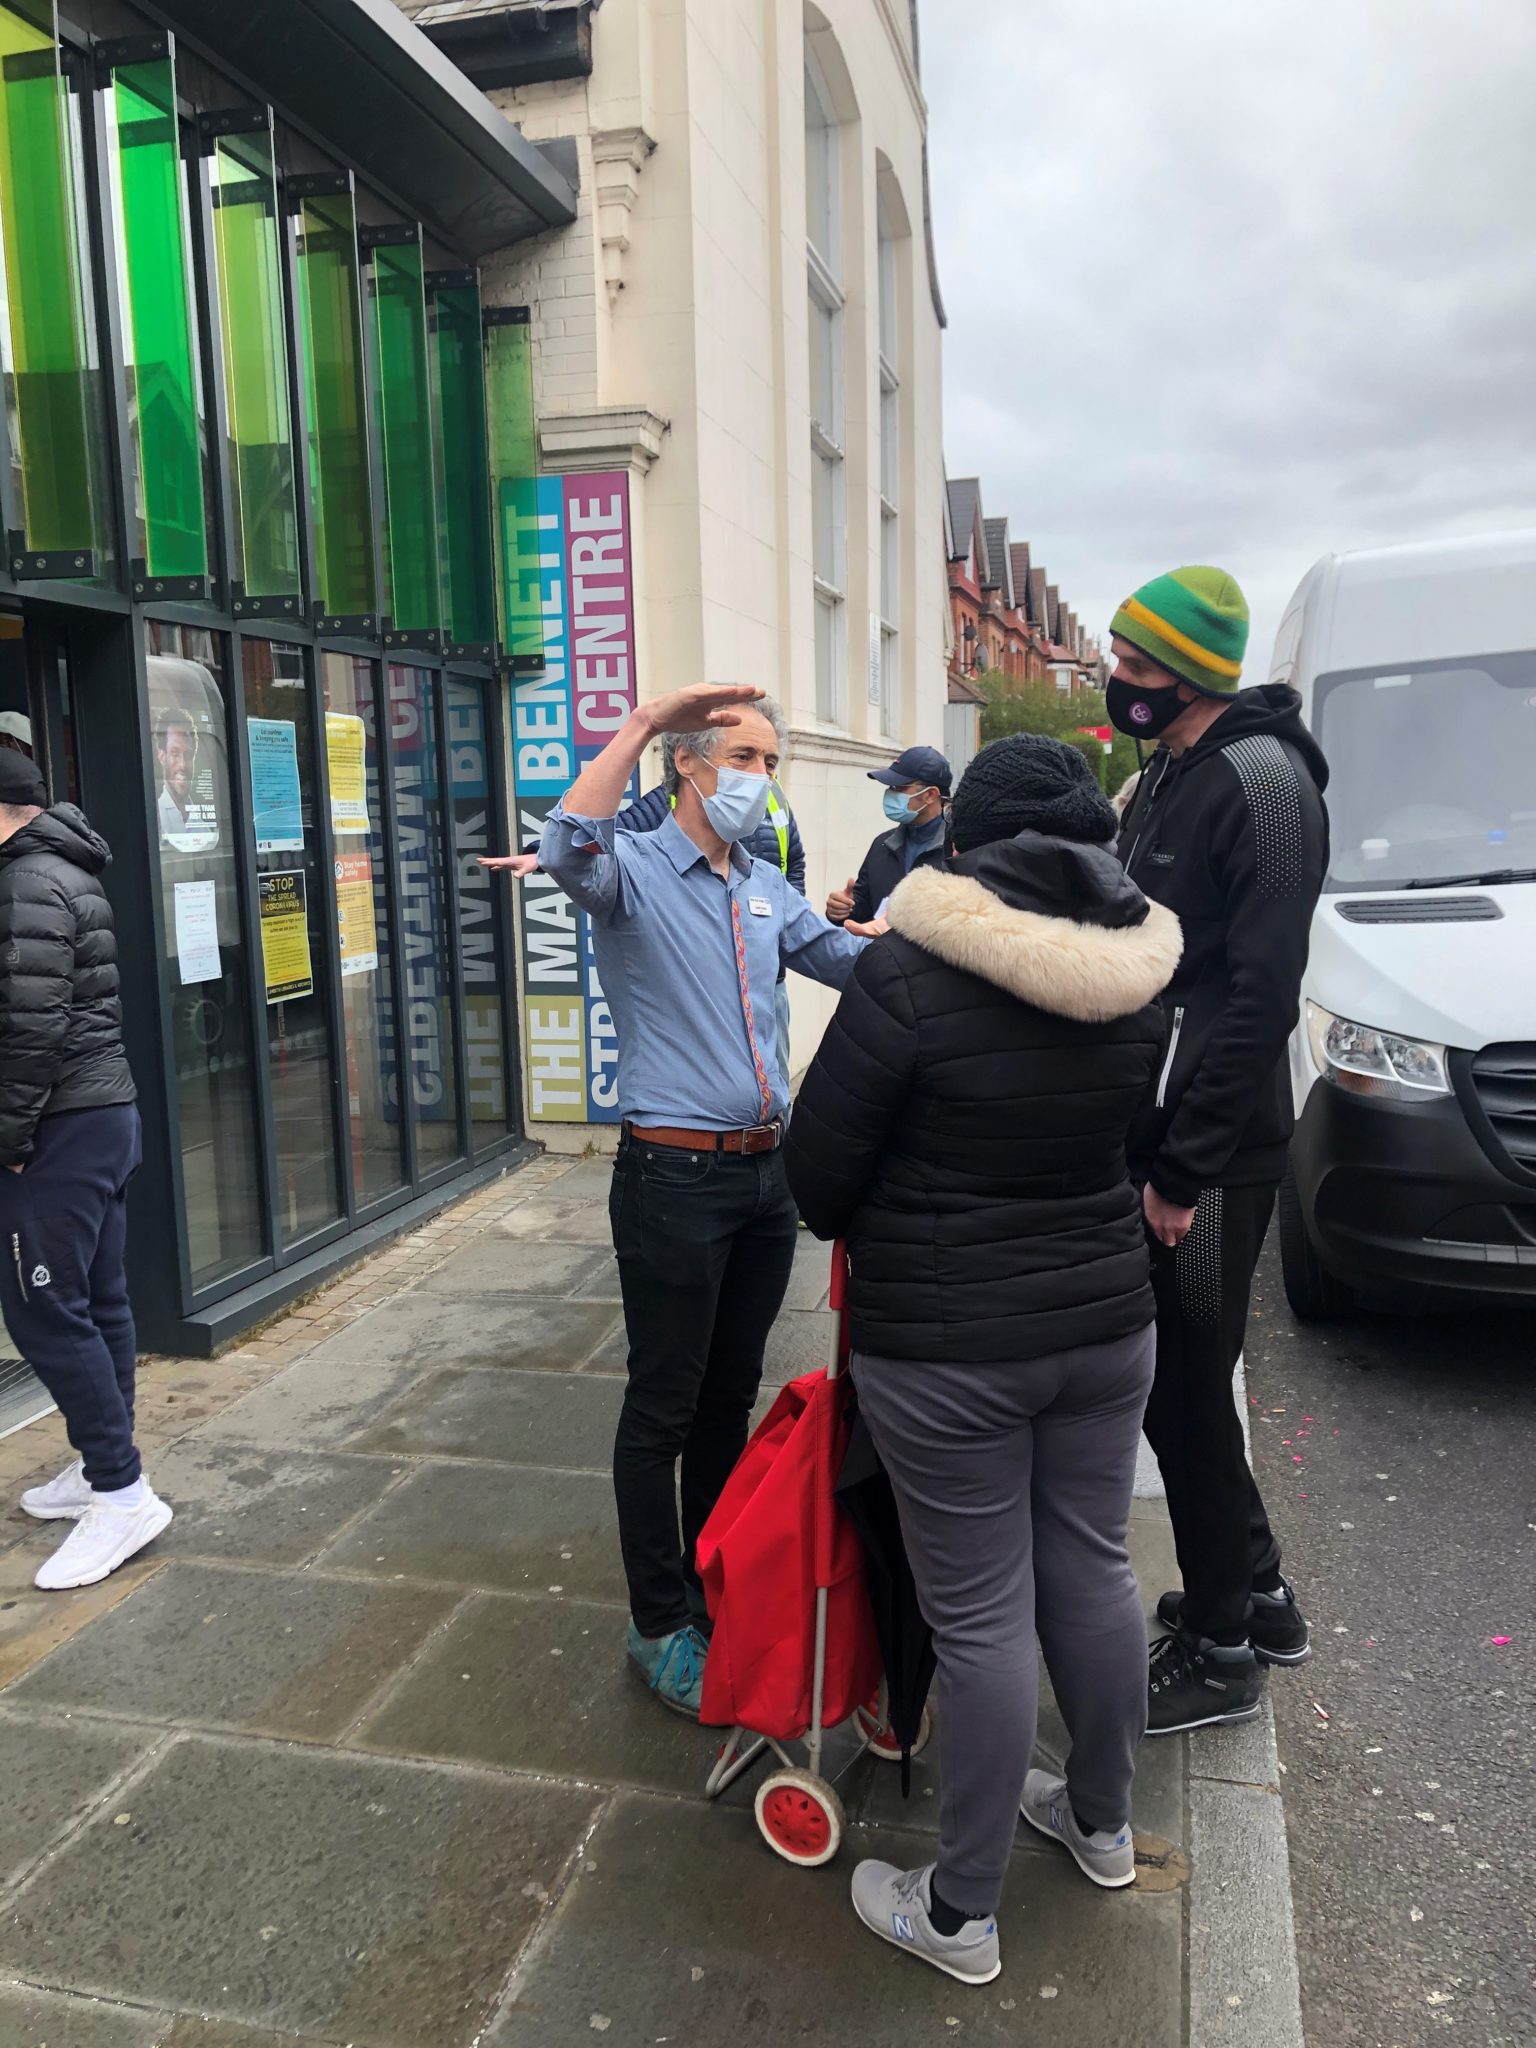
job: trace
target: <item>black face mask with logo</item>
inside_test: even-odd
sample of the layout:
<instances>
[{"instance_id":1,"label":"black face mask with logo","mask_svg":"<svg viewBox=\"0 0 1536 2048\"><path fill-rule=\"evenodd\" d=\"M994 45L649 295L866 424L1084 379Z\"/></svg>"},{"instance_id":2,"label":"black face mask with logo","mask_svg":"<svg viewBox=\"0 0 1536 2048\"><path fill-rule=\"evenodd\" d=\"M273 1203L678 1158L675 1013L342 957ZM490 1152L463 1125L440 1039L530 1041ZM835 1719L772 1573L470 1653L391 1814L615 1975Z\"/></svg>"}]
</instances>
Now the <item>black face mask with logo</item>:
<instances>
[{"instance_id":1,"label":"black face mask with logo","mask_svg":"<svg viewBox=\"0 0 1536 2048\"><path fill-rule=\"evenodd\" d=\"M1106 705L1111 722L1121 732L1135 739L1149 740L1158 738L1189 706L1180 697L1177 683L1150 689L1129 683L1112 676L1106 687Z\"/></svg>"}]
</instances>

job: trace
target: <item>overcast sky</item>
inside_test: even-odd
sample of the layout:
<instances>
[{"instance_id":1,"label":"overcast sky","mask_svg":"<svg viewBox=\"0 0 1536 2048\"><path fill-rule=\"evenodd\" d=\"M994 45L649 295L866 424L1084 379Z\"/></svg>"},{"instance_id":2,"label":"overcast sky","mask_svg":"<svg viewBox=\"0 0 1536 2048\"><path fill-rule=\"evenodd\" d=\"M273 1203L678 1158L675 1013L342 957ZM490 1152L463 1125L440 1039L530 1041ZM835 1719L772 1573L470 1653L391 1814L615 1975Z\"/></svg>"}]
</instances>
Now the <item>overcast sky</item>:
<instances>
[{"instance_id":1,"label":"overcast sky","mask_svg":"<svg viewBox=\"0 0 1536 2048\"><path fill-rule=\"evenodd\" d=\"M987 515L1006 514L1090 630L1103 633L1116 602L1147 575L1187 562L1217 562L1239 576L1255 614L1248 680L1260 680L1286 597L1320 553L1395 540L1536 523L1536 5L1518 0L1011 0L979 11L965 0L920 0L939 272L946 305L945 448L950 476L979 474Z\"/></svg>"}]
</instances>

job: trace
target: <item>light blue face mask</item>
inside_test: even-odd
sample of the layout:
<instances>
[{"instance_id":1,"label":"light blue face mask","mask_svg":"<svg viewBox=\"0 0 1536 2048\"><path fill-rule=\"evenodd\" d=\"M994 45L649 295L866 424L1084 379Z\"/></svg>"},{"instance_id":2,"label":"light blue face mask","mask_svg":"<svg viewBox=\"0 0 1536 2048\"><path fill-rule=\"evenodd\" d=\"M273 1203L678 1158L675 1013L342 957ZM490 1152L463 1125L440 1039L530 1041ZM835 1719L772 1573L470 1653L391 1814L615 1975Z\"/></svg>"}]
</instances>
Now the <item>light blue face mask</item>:
<instances>
[{"instance_id":1,"label":"light blue face mask","mask_svg":"<svg viewBox=\"0 0 1536 2048\"><path fill-rule=\"evenodd\" d=\"M915 821L909 794L887 788L883 798L883 808L886 818L894 824L910 827Z\"/></svg>"},{"instance_id":2,"label":"light blue face mask","mask_svg":"<svg viewBox=\"0 0 1536 2048\"><path fill-rule=\"evenodd\" d=\"M740 841L751 837L766 819L770 791L769 778L764 775L754 775L722 765L718 768L715 792L709 795L699 794L707 818L721 838L728 841Z\"/></svg>"}]
</instances>

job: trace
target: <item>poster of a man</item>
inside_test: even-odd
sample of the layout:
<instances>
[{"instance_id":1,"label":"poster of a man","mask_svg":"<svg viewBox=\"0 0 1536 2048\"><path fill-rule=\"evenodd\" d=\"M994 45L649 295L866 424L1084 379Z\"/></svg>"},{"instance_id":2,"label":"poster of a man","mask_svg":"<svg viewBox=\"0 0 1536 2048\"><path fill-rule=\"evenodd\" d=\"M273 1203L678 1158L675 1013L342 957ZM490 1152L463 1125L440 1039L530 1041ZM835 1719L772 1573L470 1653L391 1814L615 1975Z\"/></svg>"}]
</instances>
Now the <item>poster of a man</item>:
<instances>
[{"instance_id":1,"label":"poster of a man","mask_svg":"<svg viewBox=\"0 0 1536 2048\"><path fill-rule=\"evenodd\" d=\"M195 716L182 708L174 707L162 711L155 720L153 739L157 766L161 778L158 807L161 846L181 851L204 851L218 842L217 813L204 788L207 778L198 776L199 735Z\"/></svg>"}]
</instances>

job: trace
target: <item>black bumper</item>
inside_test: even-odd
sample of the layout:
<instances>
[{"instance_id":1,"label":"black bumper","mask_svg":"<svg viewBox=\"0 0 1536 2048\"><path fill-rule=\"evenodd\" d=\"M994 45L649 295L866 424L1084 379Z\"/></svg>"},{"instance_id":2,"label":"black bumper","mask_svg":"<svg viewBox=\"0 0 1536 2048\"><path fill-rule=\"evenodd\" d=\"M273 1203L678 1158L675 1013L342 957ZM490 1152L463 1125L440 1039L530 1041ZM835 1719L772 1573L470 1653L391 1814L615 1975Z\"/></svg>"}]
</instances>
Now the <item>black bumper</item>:
<instances>
[{"instance_id":1,"label":"black bumper","mask_svg":"<svg viewBox=\"0 0 1536 2048\"><path fill-rule=\"evenodd\" d=\"M1394 1291L1482 1296L1487 1301L1536 1305L1536 1180L1504 1172L1475 1133L1456 1095L1410 1104L1362 1099L1321 1080L1314 1085L1291 1142L1291 1163L1312 1243L1324 1268L1364 1296L1392 1295Z\"/></svg>"}]
</instances>

